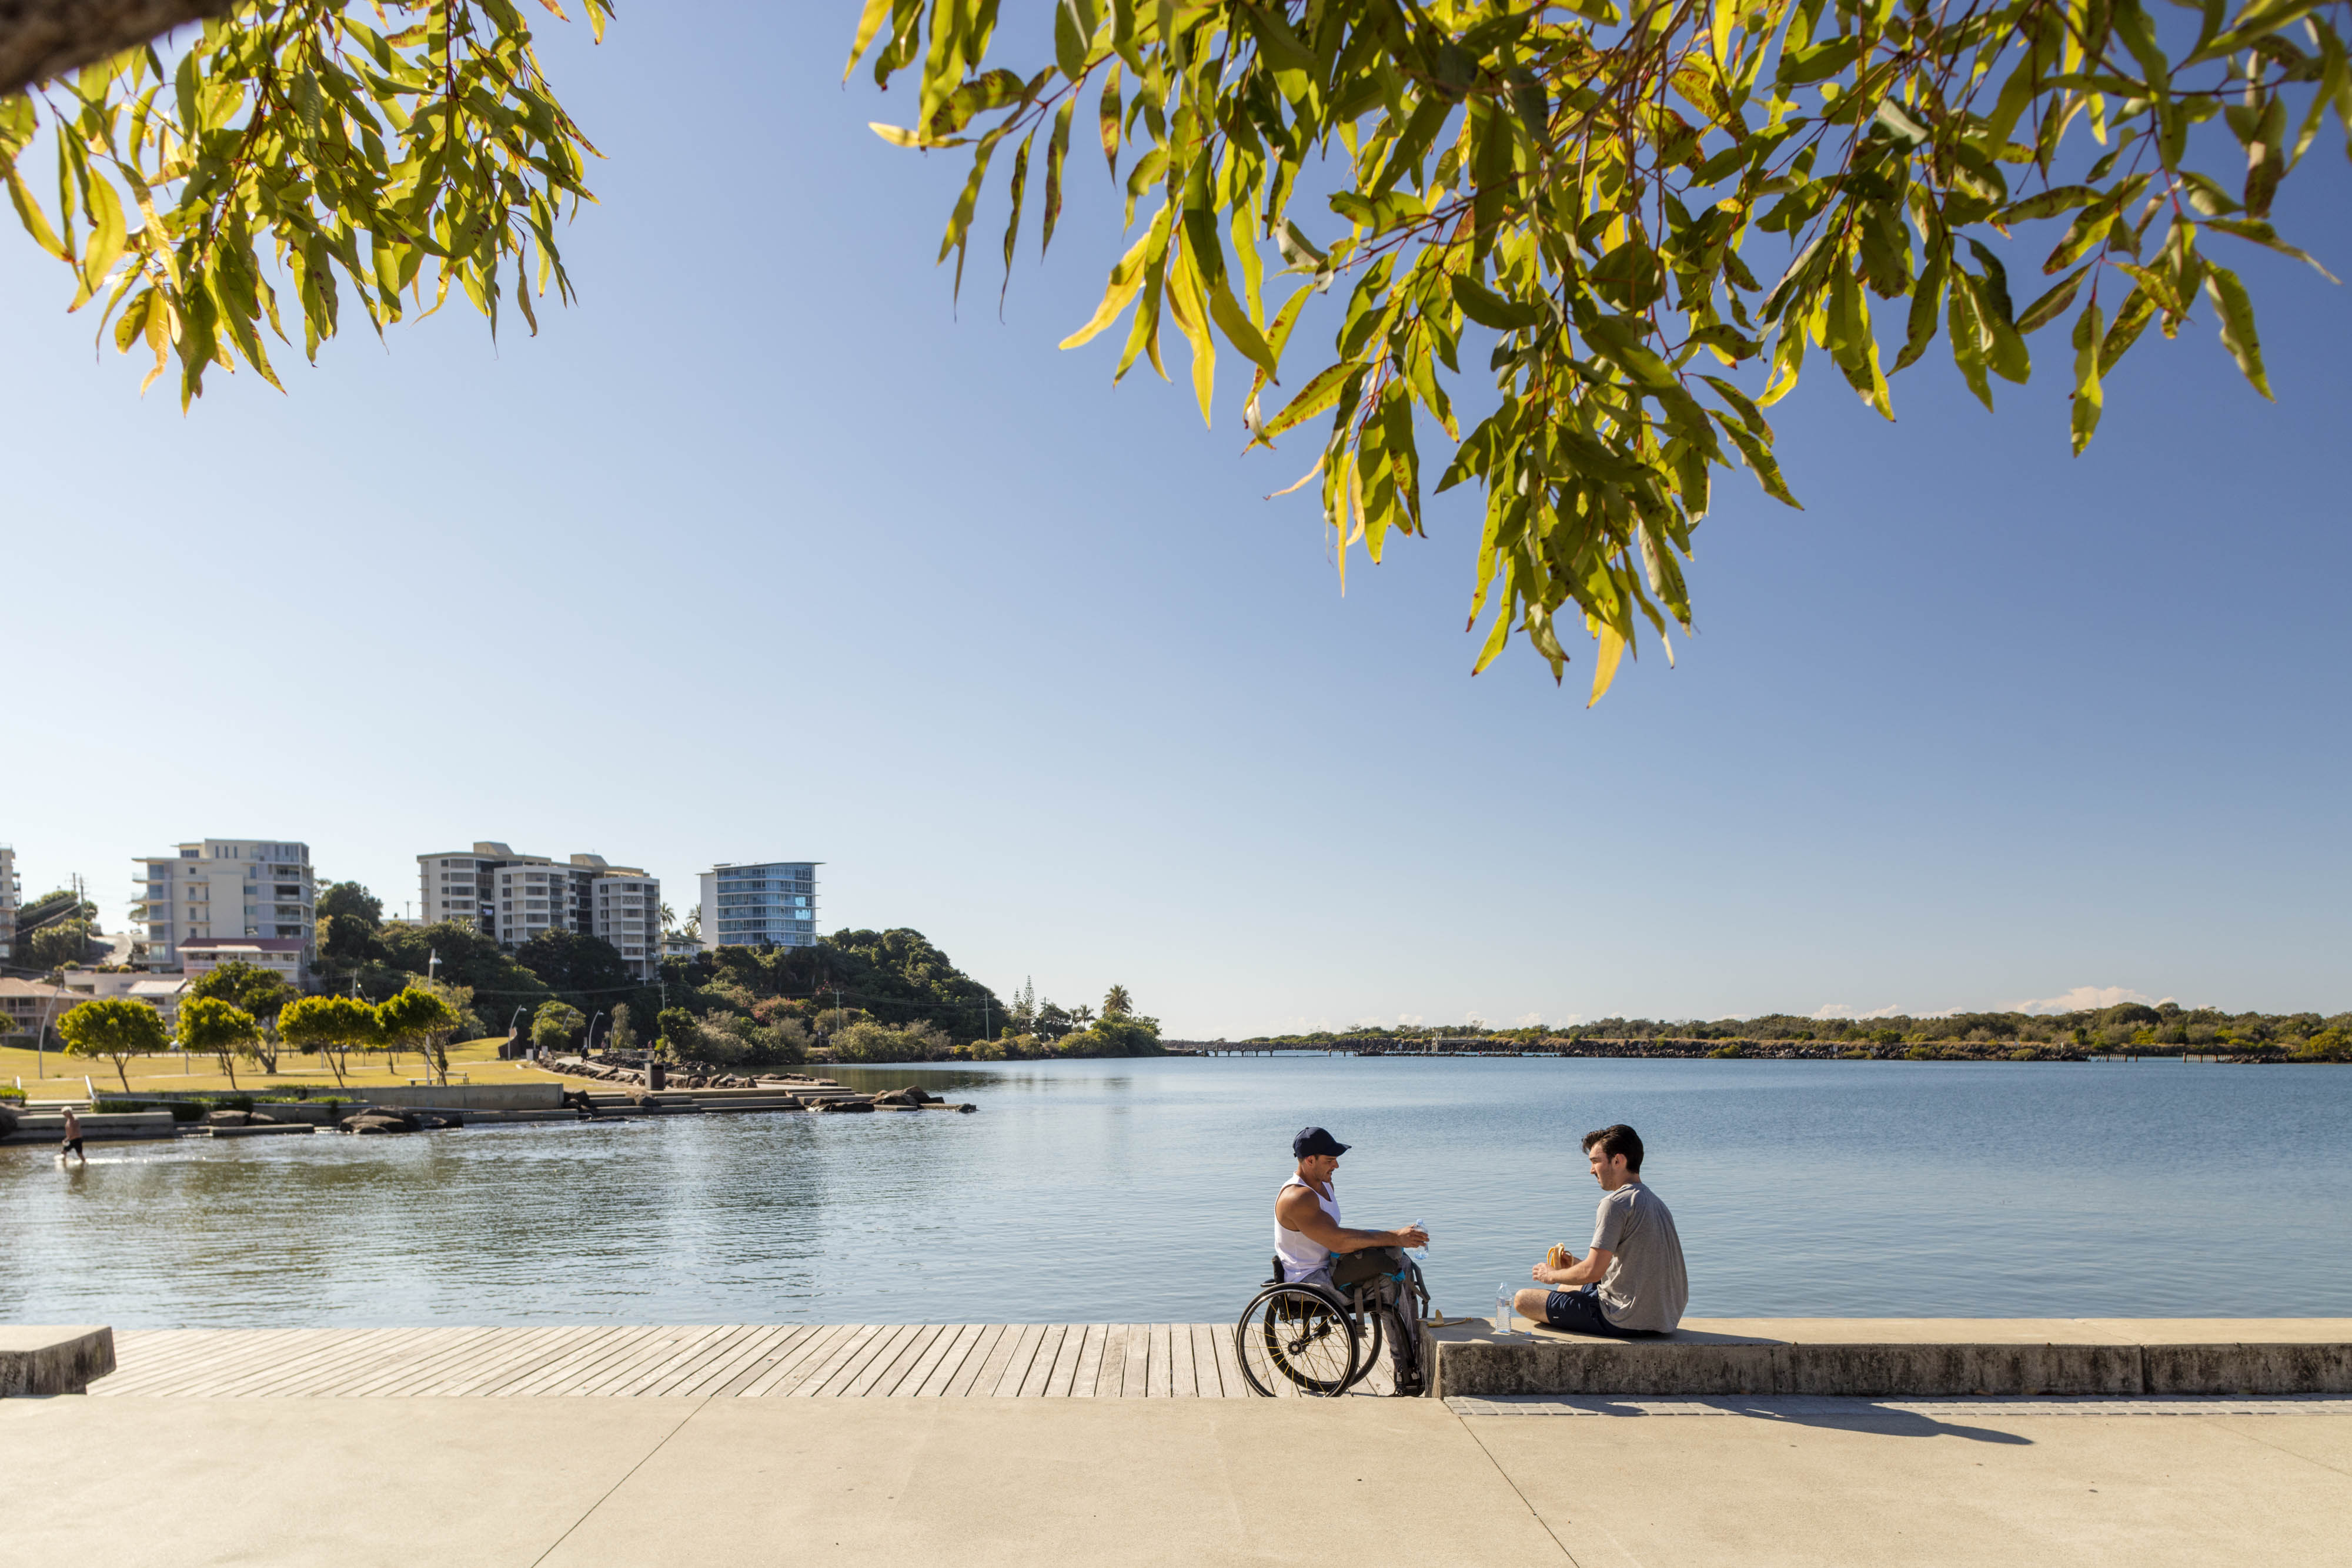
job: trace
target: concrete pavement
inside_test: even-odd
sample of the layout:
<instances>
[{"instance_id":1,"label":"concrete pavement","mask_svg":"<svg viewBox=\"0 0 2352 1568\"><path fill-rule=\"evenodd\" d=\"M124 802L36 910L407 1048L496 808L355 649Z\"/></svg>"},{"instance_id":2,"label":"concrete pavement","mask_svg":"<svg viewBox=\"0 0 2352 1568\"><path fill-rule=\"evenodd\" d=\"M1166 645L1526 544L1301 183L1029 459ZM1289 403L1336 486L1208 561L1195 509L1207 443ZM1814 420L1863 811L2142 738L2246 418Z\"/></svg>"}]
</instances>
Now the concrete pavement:
<instances>
[{"instance_id":1,"label":"concrete pavement","mask_svg":"<svg viewBox=\"0 0 2352 1568\"><path fill-rule=\"evenodd\" d=\"M2221 1560L2352 1567L2352 1414L2057 1416L1992 1403L1937 1405L1935 1416L1857 1403L1753 1400L1736 1415L1546 1419L1460 1415L1439 1400L1255 1401L1167 1400L234 1399L131 1397L0 1402L0 1464L10 1488L5 1535L12 1560L144 1565L483 1564L494 1568L837 1563L1307 1565L1367 1553L1418 1564L1577 1564L1580 1568L1877 1568L1889 1564L2170 1568Z\"/></svg>"}]
</instances>

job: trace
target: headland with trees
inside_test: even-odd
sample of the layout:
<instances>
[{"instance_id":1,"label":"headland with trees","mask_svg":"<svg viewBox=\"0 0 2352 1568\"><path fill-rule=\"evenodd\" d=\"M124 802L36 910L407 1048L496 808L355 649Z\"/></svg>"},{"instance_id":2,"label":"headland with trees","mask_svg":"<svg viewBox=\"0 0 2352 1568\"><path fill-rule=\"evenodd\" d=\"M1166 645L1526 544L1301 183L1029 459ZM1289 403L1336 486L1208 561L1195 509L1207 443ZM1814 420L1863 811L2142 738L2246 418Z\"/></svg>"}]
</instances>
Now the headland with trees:
<instances>
[{"instance_id":1,"label":"headland with trees","mask_svg":"<svg viewBox=\"0 0 2352 1568\"><path fill-rule=\"evenodd\" d=\"M2211 1056L2248 1061L2352 1062L2352 1014L2232 1012L2167 1003L2126 1003L2060 1014L1963 1011L1939 1015L1828 1019L1779 1013L1714 1020L1611 1018L1563 1027L1493 1028L1477 1022L1444 1026L1400 1026L1254 1037L1239 1041L1198 1042L1214 1049L1370 1050L1518 1049L1581 1055L1743 1057L1748 1055L1924 1060L2079 1060L2112 1056Z\"/></svg>"}]
</instances>

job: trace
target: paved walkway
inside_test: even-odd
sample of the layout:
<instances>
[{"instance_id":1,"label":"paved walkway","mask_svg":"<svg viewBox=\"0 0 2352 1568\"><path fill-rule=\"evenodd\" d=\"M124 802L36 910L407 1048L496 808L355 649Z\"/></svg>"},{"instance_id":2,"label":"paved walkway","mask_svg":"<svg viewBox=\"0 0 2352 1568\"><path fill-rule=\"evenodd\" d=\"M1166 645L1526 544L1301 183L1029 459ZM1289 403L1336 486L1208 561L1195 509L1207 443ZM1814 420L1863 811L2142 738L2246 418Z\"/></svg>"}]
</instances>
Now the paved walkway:
<instances>
[{"instance_id":1,"label":"paved walkway","mask_svg":"<svg viewBox=\"0 0 2352 1568\"><path fill-rule=\"evenodd\" d=\"M412 1568L419 1563L528 1568L954 1563L960 1568L1318 1568L1355 1554L1436 1568L2209 1568L2216 1561L2352 1568L2352 1415L2190 1414L2095 1417L2000 1401L1937 1401L1934 1413L1856 1401L1757 1401L1703 1418L1560 1419L1462 1413L1444 1401L1034 1398L729 1398L707 1395L614 1398L121 1396L0 1400L9 1562L104 1561L116 1568Z\"/></svg>"},{"instance_id":2,"label":"paved walkway","mask_svg":"<svg viewBox=\"0 0 2352 1568\"><path fill-rule=\"evenodd\" d=\"M116 1331L118 1371L92 1386L93 1396L368 1397L471 1396L1233 1398L1251 1397L1236 1363L1231 1324L772 1325L202 1331ZM1393 1385L1386 1358L1358 1387L1361 1396L1386 1396Z\"/></svg>"}]
</instances>

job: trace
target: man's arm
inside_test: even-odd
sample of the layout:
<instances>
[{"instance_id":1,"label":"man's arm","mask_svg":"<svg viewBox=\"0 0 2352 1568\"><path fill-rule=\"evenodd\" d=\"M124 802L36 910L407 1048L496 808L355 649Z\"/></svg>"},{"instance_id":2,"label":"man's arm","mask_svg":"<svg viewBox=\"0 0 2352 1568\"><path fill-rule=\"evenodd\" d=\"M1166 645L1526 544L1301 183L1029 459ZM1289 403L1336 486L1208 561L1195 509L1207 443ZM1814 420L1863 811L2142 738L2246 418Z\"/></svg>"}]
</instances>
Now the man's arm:
<instances>
[{"instance_id":1,"label":"man's arm","mask_svg":"<svg viewBox=\"0 0 2352 1568\"><path fill-rule=\"evenodd\" d=\"M1414 1228L1389 1231L1370 1231L1335 1225L1311 1191L1303 1187L1289 1188L1276 1202L1277 1218L1284 1226L1337 1254L1376 1247L1420 1247L1427 1244L1426 1233Z\"/></svg>"},{"instance_id":2,"label":"man's arm","mask_svg":"<svg viewBox=\"0 0 2352 1568\"><path fill-rule=\"evenodd\" d=\"M1571 1253L1570 1265L1556 1269L1538 1263L1531 1270L1531 1277L1539 1283L1570 1288L1598 1281L1605 1276L1615 1256L1611 1250L1596 1247L1582 1260L1576 1260Z\"/></svg>"}]
</instances>

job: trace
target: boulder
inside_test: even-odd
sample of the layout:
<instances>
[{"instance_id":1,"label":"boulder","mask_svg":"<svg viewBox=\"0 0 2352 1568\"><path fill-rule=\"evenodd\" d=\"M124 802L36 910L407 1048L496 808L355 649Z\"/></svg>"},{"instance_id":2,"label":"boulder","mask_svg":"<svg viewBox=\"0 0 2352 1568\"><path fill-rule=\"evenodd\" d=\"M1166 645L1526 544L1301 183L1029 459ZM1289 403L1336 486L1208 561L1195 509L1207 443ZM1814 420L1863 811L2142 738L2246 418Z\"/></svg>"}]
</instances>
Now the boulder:
<instances>
[{"instance_id":1,"label":"boulder","mask_svg":"<svg viewBox=\"0 0 2352 1568\"><path fill-rule=\"evenodd\" d=\"M877 1108L870 1100L832 1099L821 1103L817 1109L827 1113L872 1113Z\"/></svg>"},{"instance_id":2,"label":"boulder","mask_svg":"<svg viewBox=\"0 0 2352 1568\"><path fill-rule=\"evenodd\" d=\"M262 1113L226 1108L213 1111L203 1118L206 1125L236 1126L274 1124L278 1119Z\"/></svg>"},{"instance_id":3,"label":"boulder","mask_svg":"<svg viewBox=\"0 0 2352 1568\"><path fill-rule=\"evenodd\" d=\"M339 1124L341 1130L352 1133L378 1134L416 1132L423 1124L417 1115L402 1108L387 1106L368 1106L341 1121ZM433 1124L443 1124L436 1117Z\"/></svg>"}]
</instances>

